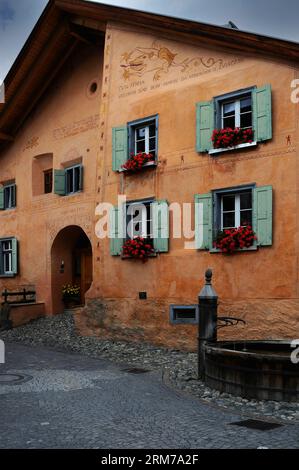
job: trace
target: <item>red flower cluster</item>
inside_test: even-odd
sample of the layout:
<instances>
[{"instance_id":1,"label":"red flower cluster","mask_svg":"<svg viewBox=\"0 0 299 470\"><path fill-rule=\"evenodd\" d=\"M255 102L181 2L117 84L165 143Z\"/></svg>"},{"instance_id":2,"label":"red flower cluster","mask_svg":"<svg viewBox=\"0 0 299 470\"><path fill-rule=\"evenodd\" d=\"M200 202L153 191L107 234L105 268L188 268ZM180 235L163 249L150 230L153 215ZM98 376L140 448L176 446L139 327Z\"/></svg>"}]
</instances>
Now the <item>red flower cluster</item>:
<instances>
[{"instance_id":1,"label":"red flower cluster","mask_svg":"<svg viewBox=\"0 0 299 470\"><path fill-rule=\"evenodd\" d=\"M123 246L123 255L126 256L142 260L144 262L145 262L148 256L154 253L154 249L153 248L144 238L140 237L135 237L134 239L128 240L127 240Z\"/></svg>"},{"instance_id":2,"label":"red flower cluster","mask_svg":"<svg viewBox=\"0 0 299 470\"><path fill-rule=\"evenodd\" d=\"M237 249L249 248L257 238L251 226L247 224L247 226L224 230L219 232L216 239L214 243L214 247L221 250L224 253L232 254Z\"/></svg>"},{"instance_id":3,"label":"red flower cluster","mask_svg":"<svg viewBox=\"0 0 299 470\"><path fill-rule=\"evenodd\" d=\"M214 130L211 138L213 145L215 149L220 148L224 148L233 147L243 143L253 143L253 129L245 129L245 130L238 128L233 129L231 128L220 129L220 130L216 129Z\"/></svg>"},{"instance_id":4,"label":"red flower cluster","mask_svg":"<svg viewBox=\"0 0 299 470\"><path fill-rule=\"evenodd\" d=\"M122 168L129 171L133 171L133 172L141 170L144 165L149 162L154 161L154 155L141 152L135 155L133 154L132 153L130 158L123 166L122 164Z\"/></svg>"}]
</instances>

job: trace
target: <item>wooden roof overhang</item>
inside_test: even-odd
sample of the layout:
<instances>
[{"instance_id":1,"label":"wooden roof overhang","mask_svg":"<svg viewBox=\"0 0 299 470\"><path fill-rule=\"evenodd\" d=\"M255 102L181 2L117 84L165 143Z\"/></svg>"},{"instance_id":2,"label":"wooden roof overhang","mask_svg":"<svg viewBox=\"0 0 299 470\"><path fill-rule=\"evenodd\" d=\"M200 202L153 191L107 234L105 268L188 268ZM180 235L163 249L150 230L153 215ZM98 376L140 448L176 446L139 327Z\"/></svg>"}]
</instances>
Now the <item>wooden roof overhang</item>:
<instances>
[{"instance_id":1,"label":"wooden roof overhang","mask_svg":"<svg viewBox=\"0 0 299 470\"><path fill-rule=\"evenodd\" d=\"M44 11L10 70L5 80L6 99L5 104L0 104L0 149L7 143L13 140L22 124L75 48L79 41L89 42L90 38L76 23L76 18L95 21L99 26L97 34L104 34L106 23L112 22L138 26L145 29L197 44L220 48L232 51L261 55L283 61L299 63L299 44L293 42L245 32L239 30L192 21L123 8L81 0L50 0Z\"/></svg>"}]
</instances>

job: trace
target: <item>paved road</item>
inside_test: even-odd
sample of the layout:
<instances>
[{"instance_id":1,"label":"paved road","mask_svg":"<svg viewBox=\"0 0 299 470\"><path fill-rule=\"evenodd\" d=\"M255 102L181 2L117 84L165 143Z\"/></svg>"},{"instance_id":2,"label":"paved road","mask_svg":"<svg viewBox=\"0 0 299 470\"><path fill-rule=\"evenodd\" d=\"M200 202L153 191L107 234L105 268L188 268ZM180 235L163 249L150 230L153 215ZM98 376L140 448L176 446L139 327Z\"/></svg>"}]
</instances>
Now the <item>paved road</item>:
<instances>
[{"instance_id":1,"label":"paved road","mask_svg":"<svg viewBox=\"0 0 299 470\"><path fill-rule=\"evenodd\" d=\"M16 344L7 344L6 365L0 365L0 374L18 374L26 376L23 382L12 384L3 384L3 375L0 386L0 448L128 448L178 448L182 449L219 448L256 448L260 446L271 448L299 448L299 425L288 425L266 432L231 425L230 423L241 420L241 416L206 404L168 388L157 373L150 373L135 375L123 371L125 366L120 366L104 361L73 354L56 352L41 348L31 348Z\"/></svg>"}]
</instances>

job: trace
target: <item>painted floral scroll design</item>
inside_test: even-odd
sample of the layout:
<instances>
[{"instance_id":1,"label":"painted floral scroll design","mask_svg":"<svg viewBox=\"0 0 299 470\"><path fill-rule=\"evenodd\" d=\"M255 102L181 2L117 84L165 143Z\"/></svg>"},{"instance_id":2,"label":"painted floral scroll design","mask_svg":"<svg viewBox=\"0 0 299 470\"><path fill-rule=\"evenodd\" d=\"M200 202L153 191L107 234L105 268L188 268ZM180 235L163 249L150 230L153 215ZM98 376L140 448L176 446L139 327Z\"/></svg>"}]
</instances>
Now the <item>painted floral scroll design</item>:
<instances>
[{"instance_id":1,"label":"painted floral scroll design","mask_svg":"<svg viewBox=\"0 0 299 470\"><path fill-rule=\"evenodd\" d=\"M164 46L154 41L151 47L136 47L130 51L122 54L121 61L122 75L124 80L128 81L132 78L140 78L147 74L153 74L153 80L158 81L164 76L166 76L172 69L177 68L183 73L191 72L199 67L206 69L209 69L217 65L221 66L224 60L220 58L216 59L212 57L188 57L181 61L177 58L178 54L171 51L170 48Z\"/></svg>"}]
</instances>

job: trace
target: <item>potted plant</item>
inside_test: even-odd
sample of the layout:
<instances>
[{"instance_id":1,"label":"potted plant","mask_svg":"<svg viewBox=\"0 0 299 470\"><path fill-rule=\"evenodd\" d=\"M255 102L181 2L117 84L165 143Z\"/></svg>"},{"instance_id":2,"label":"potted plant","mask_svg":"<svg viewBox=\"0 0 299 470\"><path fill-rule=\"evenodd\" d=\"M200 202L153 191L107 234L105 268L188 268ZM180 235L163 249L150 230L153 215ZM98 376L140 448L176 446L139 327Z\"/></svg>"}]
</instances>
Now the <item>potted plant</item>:
<instances>
[{"instance_id":1,"label":"potted plant","mask_svg":"<svg viewBox=\"0 0 299 470\"><path fill-rule=\"evenodd\" d=\"M154 156L150 153L149 154L142 152L137 153L139 154L131 154L130 158L129 159L122 167L124 170L132 172L137 172L141 170L147 163L154 162L155 160Z\"/></svg>"},{"instance_id":2,"label":"potted plant","mask_svg":"<svg viewBox=\"0 0 299 470\"><path fill-rule=\"evenodd\" d=\"M238 228L227 229L218 232L217 236L214 242L214 247L227 254L231 254L236 251L251 247L257 238L251 226L247 224L247 226L238 227Z\"/></svg>"},{"instance_id":3,"label":"potted plant","mask_svg":"<svg viewBox=\"0 0 299 470\"><path fill-rule=\"evenodd\" d=\"M80 294L80 287L76 285L68 284L63 286L62 291L62 299L66 308L73 308L76 306L80 305L81 301Z\"/></svg>"},{"instance_id":4,"label":"potted plant","mask_svg":"<svg viewBox=\"0 0 299 470\"><path fill-rule=\"evenodd\" d=\"M122 250L124 258L134 258L146 262L148 257L154 254L156 252L152 246L147 240L143 238L138 236L133 239L127 240L124 244Z\"/></svg>"},{"instance_id":5,"label":"potted plant","mask_svg":"<svg viewBox=\"0 0 299 470\"><path fill-rule=\"evenodd\" d=\"M214 129L211 139L212 140L214 149L228 148L232 148L238 145L246 143L253 143L253 130L250 128L246 129L234 128L236 129L228 128L223 129Z\"/></svg>"}]
</instances>

